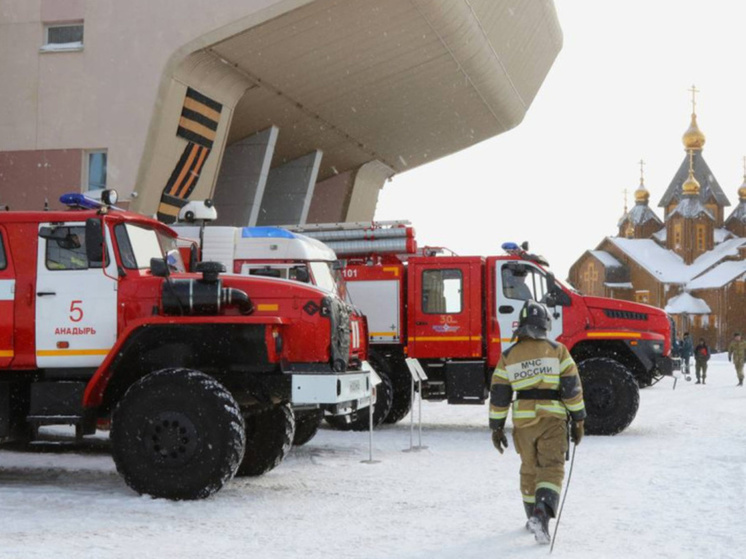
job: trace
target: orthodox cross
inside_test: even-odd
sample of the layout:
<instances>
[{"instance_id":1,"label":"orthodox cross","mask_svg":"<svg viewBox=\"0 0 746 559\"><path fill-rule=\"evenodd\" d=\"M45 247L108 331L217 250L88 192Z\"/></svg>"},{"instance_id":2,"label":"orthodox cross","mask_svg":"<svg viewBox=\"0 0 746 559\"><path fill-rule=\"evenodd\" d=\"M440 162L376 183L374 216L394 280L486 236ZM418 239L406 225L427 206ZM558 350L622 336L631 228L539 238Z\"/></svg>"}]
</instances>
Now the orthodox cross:
<instances>
[{"instance_id":1,"label":"orthodox cross","mask_svg":"<svg viewBox=\"0 0 746 559\"><path fill-rule=\"evenodd\" d=\"M644 184L644 167L645 163L642 159L639 161L640 169L640 185Z\"/></svg>"},{"instance_id":2,"label":"orthodox cross","mask_svg":"<svg viewBox=\"0 0 746 559\"><path fill-rule=\"evenodd\" d=\"M694 84L693 84L691 88L689 90L692 94L692 111L693 115L696 111L695 109L696 105L696 93L700 92L696 88Z\"/></svg>"}]
</instances>

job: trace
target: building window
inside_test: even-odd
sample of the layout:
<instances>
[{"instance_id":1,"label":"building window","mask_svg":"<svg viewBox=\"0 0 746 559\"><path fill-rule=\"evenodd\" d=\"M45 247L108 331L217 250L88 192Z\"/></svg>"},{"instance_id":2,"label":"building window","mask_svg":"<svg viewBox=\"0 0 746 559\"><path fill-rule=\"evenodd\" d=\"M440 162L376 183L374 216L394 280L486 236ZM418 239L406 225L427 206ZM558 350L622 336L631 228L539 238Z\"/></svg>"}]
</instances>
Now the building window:
<instances>
[{"instance_id":1,"label":"building window","mask_svg":"<svg viewBox=\"0 0 746 559\"><path fill-rule=\"evenodd\" d=\"M706 232L705 225L699 223L696 227L696 242L698 251L706 251Z\"/></svg>"},{"instance_id":2,"label":"building window","mask_svg":"<svg viewBox=\"0 0 746 559\"><path fill-rule=\"evenodd\" d=\"M92 150L84 152L84 191L93 192L100 191L107 188L107 150Z\"/></svg>"},{"instance_id":3,"label":"building window","mask_svg":"<svg viewBox=\"0 0 746 559\"><path fill-rule=\"evenodd\" d=\"M50 24L45 26L44 46L40 49L44 52L73 51L83 49L83 31L84 27L82 22L77 23L55 24Z\"/></svg>"},{"instance_id":4,"label":"building window","mask_svg":"<svg viewBox=\"0 0 746 559\"><path fill-rule=\"evenodd\" d=\"M650 294L649 290L641 290L635 292L635 301L639 303L648 304L649 302Z\"/></svg>"}]
</instances>

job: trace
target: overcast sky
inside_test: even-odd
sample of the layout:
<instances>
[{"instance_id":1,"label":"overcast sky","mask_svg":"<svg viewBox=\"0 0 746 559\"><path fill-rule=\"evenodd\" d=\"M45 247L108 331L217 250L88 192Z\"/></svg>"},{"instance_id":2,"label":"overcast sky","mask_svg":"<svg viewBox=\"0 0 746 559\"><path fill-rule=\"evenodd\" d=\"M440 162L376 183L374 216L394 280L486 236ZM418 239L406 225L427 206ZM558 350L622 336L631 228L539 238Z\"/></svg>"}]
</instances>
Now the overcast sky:
<instances>
[{"instance_id":1,"label":"overcast sky","mask_svg":"<svg viewBox=\"0 0 746 559\"><path fill-rule=\"evenodd\" d=\"M689 124L692 103L689 88L696 83L698 122L707 139L703 155L732 205L726 209L726 217L738 202L737 190L743 181L743 157L746 153L746 2L727 0L554 0L564 37L564 45L523 122L515 129L463 151L395 177L382 190L376 213L377 220L408 219L414 224L420 245L446 246L462 255L500 254L503 241L530 242L531 250L547 257L558 278L566 278L570 265L587 250L595 248L605 236L615 235L624 204L624 188L628 189L628 205L634 205L633 191L639 186L639 159L645 159L645 183L651 194L650 206L662 217L658 203L686 154L680 139Z\"/></svg>"}]
</instances>

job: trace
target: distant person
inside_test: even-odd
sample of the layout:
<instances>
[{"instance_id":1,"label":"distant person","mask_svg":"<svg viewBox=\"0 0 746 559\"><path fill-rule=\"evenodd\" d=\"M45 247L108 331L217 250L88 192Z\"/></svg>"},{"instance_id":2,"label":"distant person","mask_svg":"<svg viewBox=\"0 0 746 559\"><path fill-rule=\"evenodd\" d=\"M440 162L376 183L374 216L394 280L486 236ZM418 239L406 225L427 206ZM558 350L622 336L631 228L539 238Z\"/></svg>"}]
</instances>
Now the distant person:
<instances>
[{"instance_id":1,"label":"distant person","mask_svg":"<svg viewBox=\"0 0 746 559\"><path fill-rule=\"evenodd\" d=\"M732 340L728 347L728 360L734 364L738 380L737 386L743 386L744 374L744 363L746 360L746 341L742 340L741 333L737 331L734 335Z\"/></svg>"},{"instance_id":2,"label":"distant person","mask_svg":"<svg viewBox=\"0 0 746 559\"><path fill-rule=\"evenodd\" d=\"M693 354L693 343L689 333L685 332L682 339L681 348L681 355L683 367L683 371L686 376L690 375L690 367L689 360Z\"/></svg>"},{"instance_id":3,"label":"distant person","mask_svg":"<svg viewBox=\"0 0 746 559\"><path fill-rule=\"evenodd\" d=\"M710 358L710 351L704 339L705 338L700 338L698 345L694 349L696 384L705 384L707 368L707 363Z\"/></svg>"},{"instance_id":4,"label":"distant person","mask_svg":"<svg viewBox=\"0 0 746 559\"><path fill-rule=\"evenodd\" d=\"M583 437L586 414L580 378L575 363L565 345L547 339L551 324L547 307L530 299L520 311L518 327L514 334L518 342L502 353L491 382L489 422L494 446L502 454L509 444L503 430L515 391L516 399L512 406L513 436L514 445L521 458L520 489L526 514L528 518L527 528L534 533L536 541L543 544L550 543L549 520L557 515L561 488L564 477L565 454L567 450L567 415L572 417L571 437L576 446Z\"/></svg>"}]
</instances>

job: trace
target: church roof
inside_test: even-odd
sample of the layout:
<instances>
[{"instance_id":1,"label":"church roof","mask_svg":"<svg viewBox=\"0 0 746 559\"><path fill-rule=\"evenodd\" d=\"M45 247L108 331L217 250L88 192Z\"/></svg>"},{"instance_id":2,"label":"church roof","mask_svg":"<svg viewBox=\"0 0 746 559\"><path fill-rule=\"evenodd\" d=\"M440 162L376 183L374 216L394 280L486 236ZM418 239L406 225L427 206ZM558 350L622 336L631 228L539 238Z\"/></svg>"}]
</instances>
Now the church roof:
<instances>
[{"instance_id":1,"label":"church roof","mask_svg":"<svg viewBox=\"0 0 746 559\"><path fill-rule=\"evenodd\" d=\"M739 261L727 261L720 264L690 282L687 287L691 290L721 288L741 276L746 276L746 259Z\"/></svg>"},{"instance_id":2,"label":"church roof","mask_svg":"<svg viewBox=\"0 0 746 559\"><path fill-rule=\"evenodd\" d=\"M733 222L739 221L746 224L746 200L742 200L726 220L724 225L728 225Z\"/></svg>"},{"instance_id":3,"label":"church roof","mask_svg":"<svg viewBox=\"0 0 746 559\"><path fill-rule=\"evenodd\" d=\"M617 226L620 226L629 220L634 225L642 225L652 220L662 225L663 223L653 210L651 210L647 204L637 202L620 220Z\"/></svg>"},{"instance_id":4,"label":"church roof","mask_svg":"<svg viewBox=\"0 0 746 559\"><path fill-rule=\"evenodd\" d=\"M695 196L683 196L680 200L675 209L669 214L669 218L677 214L687 218L696 218L702 215L704 215L714 221L716 219L712 214L703 204L699 197Z\"/></svg>"},{"instance_id":5,"label":"church roof","mask_svg":"<svg viewBox=\"0 0 746 559\"><path fill-rule=\"evenodd\" d=\"M700 186L699 200L704 204L712 195L720 206L730 206L730 202L715 178L703 157L702 150L694 150L693 156L694 176ZM667 207L674 198L680 199L682 195L682 184L687 180L689 173L689 154L687 154L659 203L658 207Z\"/></svg>"},{"instance_id":6,"label":"church roof","mask_svg":"<svg viewBox=\"0 0 746 559\"><path fill-rule=\"evenodd\" d=\"M693 314L710 314L711 310L708 304L703 300L692 296L691 294L684 292L670 299L664 309L668 314L680 314L684 313Z\"/></svg>"},{"instance_id":7,"label":"church roof","mask_svg":"<svg viewBox=\"0 0 746 559\"><path fill-rule=\"evenodd\" d=\"M740 247L746 245L746 238L736 238L725 241L699 256L692 264L687 265L681 257L674 252L661 246L651 239L626 239L618 237L611 237L607 239L660 282L664 283L685 285L728 257L738 256Z\"/></svg>"},{"instance_id":8,"label":"church roof","mask_svg":"<svg viewBox=\"0 0 746 559\"><path fill-rule=\"evenodd\" d=\"M594 251L589 251L591 255L600 261L604 266L608 268L610 267L614 268L624 266L617 259L606 251L598 250L592 250Z\"/></svg>"}]
</instances>

